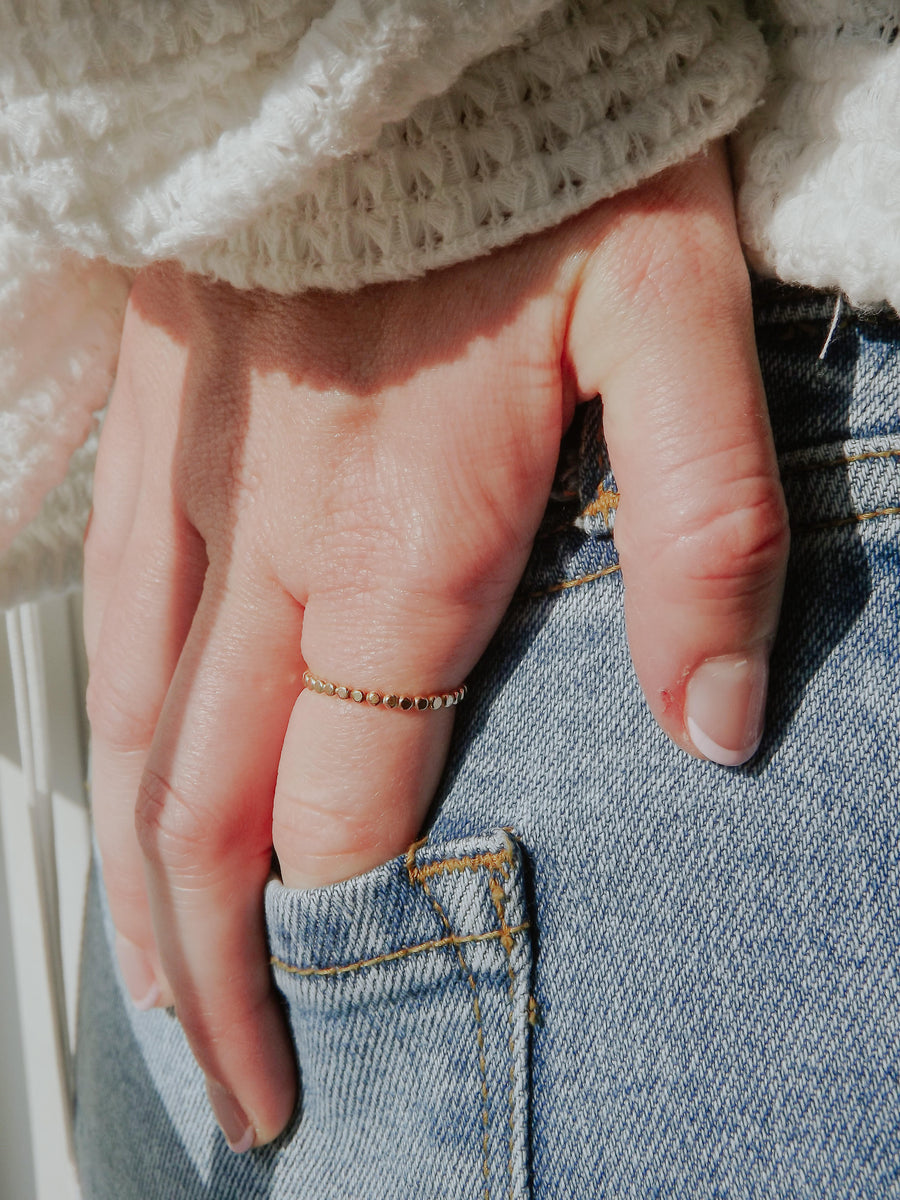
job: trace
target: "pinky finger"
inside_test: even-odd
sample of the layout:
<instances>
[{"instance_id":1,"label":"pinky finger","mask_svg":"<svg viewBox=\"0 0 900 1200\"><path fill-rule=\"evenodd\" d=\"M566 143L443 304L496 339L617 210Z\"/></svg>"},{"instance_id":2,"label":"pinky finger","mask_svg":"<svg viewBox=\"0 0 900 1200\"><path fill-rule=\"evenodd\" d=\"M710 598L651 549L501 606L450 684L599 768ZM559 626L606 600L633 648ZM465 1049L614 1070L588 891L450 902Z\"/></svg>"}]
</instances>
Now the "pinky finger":
<instances>
[{"instance_id":1,"label":"pinky finger","mask_svg":"<svg viewBox=\"0 0 900 1200\"><path fill-rule=\"evenodd\" d=\"M135 831L135 805L142 774L161 710L200 595L206 562L204 546L196 531L173 511L162 518L143 501L122 556L117 576L105 599L100 598L106 580L93 574L91 552L86 554L85 598L102 614L91 659L87 702L93 742L93 810L104 879L117 939L117 951L123 978L135 1004L141 1009L171 1002L171 994L160 966L147 899L143 861Z\"/></svg>"}]
</instances>

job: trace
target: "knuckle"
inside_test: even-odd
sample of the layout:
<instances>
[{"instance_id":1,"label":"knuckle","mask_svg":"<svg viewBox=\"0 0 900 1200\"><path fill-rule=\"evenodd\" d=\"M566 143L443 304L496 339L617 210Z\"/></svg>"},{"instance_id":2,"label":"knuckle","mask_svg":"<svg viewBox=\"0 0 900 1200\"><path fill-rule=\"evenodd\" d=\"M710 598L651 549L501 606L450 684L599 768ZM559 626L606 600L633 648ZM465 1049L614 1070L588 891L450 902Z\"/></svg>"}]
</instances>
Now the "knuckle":
<instances>
[{"instance_id":1,"label":"knuckle","mask_svg":"<svg viewBox=\"0 0 900 1200\"><path fill-rule=\"evenodd\" d=\"M190 786L180 787L150 764L144 769L135 804L134 825L138 845L146 860L179 877L184 886L201 888L221 885L224 880L233 880L237 874L265 878L271 858L271 809L264 806L257 808L219 803L220 797L209 795L203 788ZM179 772L187 782L198 776L189 769Z\"/></svg>"},{"instance_id":2,"label":"knuckle","mask_svg":"<svg viewBox=\"0 0 900 1200\"><path fill-rule=\"evenodd\" d=\"M713 216L705 213L687 222L680 213L663 212L631 225L624 232L625 250L611 263L609 269L628 308L643 311L681 312L683 308L687 281L697 298L696 305L710 312L718 311L727 297L731 308L735 298L742 299L750 292L748 278L732 232Z\"/></svg>"},{"instance_id":3,"label":"knuckle","mask_svg":"<svg viewBox=\"0 0 900 1200\"><path fill-rule=\"evenodd\" d=\"M789 541L789 529L786 508L780 488L775 480L757 480L742 487L739 504L704 513L685 540L689 550L688 572L695 580L703 582L737 582L748 579L767 581L780 575L786 559Z\"/></svg>"},{"instance_id":4,"label":"knuckle","mask_svg":"<svg viewBox=\"0 0 900 1200\"><path fill-rule=\"evenodd\" d=\"M337 803L333 794L318 794L307 790L302 794L279 794L272 829L274 847L284 874L288 867L305 878L310 885L331 882L359 872L379 862L387 861L406 847L415 835L404 828L395 829L377 805L360 805L347 796Z\"/></svg>"},{"instance_id":5,"label":"knuckle","mask_svg":"<svg viewBox=\"0 0 900 1200\"><path fill-rule=\"evenodd\" d=\"M336 856L353 851L366 844L374 832L369 823L350 807L337 807L333 801L319 800L308 794L302 797L295 795L282 795L273 821L273 842L277 853L286 855L293 861L299 853L307 855L312 851L317 855Z\"/></svg>"},{"instance_id":6,"label":"knuckle","mask_svg":"<svg viewBox=\"0 0 900 1200\"><path fill-rule=\"evenodd\" d=\"M135 810L135 830L142 853L148 860L173 870L197 870L200 864L216 856L220 836L217 832L218 826L197 806L191 803L181 794L157 771L149 767L144 771L138 792Z\"/></svg>"}]
</instances>

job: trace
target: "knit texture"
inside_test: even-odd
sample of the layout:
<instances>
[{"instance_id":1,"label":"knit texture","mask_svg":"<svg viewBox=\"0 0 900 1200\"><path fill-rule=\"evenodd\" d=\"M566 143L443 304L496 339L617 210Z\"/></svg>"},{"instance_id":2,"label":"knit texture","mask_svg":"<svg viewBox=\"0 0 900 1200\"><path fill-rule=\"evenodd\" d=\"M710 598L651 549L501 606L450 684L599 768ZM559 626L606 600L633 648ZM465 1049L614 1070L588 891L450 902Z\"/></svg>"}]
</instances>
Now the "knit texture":
<instances>
[{"instance_id":1,"label":"knit texture","mask_svg":"<svg viewBox=\"0 0 900 1200\"><path fill-rule=\"evenodd\" d=\"M227 0L198 0L186 5L130 0L111 6L84 0L40 4L40 21L16 22L19 5L0 1L0 208L6 220L49 244L135 268L170 257L243 286L290 292L313 286L351 288L376 280L402 279L491 249L546 226L687 156L709 139L732 128L758 97L765 70L765 47L735 0L363 0L262 0L237 6Z\"/></svg>"},{"instance_id":2,"label":"knit texture","mask_svg":"<svg viewBox=\"0 0 900 1200\"><path fill-rule=\"evenodd\" d=\"M229 0L0 0L0 378L0 547L16 540L0 566L0 603L73 582L80 567L81 533L89 506L92 451L90 438L112 381L129 275L125 270L168 258L242 286L290 292L314 286L348 289L373 281L404 279L482 253L548 226L686 157L735 124L757 99L767 63L763 43L734 0L256 0L237 6Z\"/></svg>"},{"instance_id":3,"label":"knit texture","mask_svg":"<svg viewBox=\"0 0 900 1200\"><path fill-rule=\"evenodd\" d=\"M773 79L764 103L746 123L735 143L739 183L739 213L742 236L754 267L784 280L840 290L857 306L878 306L886 300L900 312L900 4L867 0L771 0L759 5L773 57Z\"/></svg>"},{"instance_id":4,"label":"knit texture","mask_svg":"<svg viewBox=\"0 0 900 1200\"><path fill-rule=\"evenodd\" d=\"M8 545L15 534L37 514L45 495L65 478L72 455L94 429L96 414L105 404L113 378L129 282L127 273L101 261L91 262L0 234L0 491L0 545ZM89 500L89 492L80 484L72 493ZM82 524L86 513L83 502L78 510Z\"/></svg>"},{"instance_id":5,"label":"knit texture","mask_svg":"<svg viewBox=\"0 0 900 1200\"><path fill-rule=\"evenodd\" d=\"M39 0L0 0L0 203L5 219L50 243L133 266L173 257L247 226L268 207L309 188L322 166L372 145L385 122L405 116L422 97L443 92L471 61L509 42L555 0L252 0L238 5L231 0Z\"/></svg>"},{"instance_id":6,"label":"knit texture","mask_svg":"<svg viewBox=\"0 0 900 1200\"><path fill-rule=\"evenodd\" d=\"M310 287L350 289L366 283L406 278L490 251L550 226L694 153L710 140L731 130L758 98L767 62L760 38L732 3L690 0L594 1L557 6L512 45L474 64L441 96L421 101L403 120L385 123L371 148L343 157L319 172L314 186L265 211L235 235L198 251L190 247L178 255L189 268L215 275L241 287L259 284L274 291L295 291Z\"/></svg>"},{"instance_id":7,"label":"knit texture","mask_svg":"<svg viewBox=\"0 0 900 1200\"><path fill-rule=\"evenodd\" d=\"M94 427L82 445L72 454L66 478L46 495L37 514L13 540L6 552L0 556L0 610L53 593L63 592L77 586L82 575L84 530L91 503L91 487L100 427Z\"/></svg>"}]
</instances>

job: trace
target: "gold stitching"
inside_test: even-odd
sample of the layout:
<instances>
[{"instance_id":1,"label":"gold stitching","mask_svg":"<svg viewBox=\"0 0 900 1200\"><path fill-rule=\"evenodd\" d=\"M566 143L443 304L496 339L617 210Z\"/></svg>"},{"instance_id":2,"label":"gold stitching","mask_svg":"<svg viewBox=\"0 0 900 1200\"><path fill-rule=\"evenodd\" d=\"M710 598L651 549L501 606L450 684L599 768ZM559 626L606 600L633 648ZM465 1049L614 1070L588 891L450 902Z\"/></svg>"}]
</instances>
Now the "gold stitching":
<instances>
[{"instance_id":1,"label":"gold stitching","mask_svg":"<svg viewBox=\"0 0 900 1200\"><path fill-rule=\"evenodd\" d=\"M500 869L502 864L512 862L508 849L496 852L487 852L476 855L444 860L419 866L407 855L407 869L411 882L418 883L431 876L451 872L461 872L467 870L476 870L481 868Z\"/></svg>"},{"instance_id":2,"label":"gold stitching","mask_svg":"<svg viewBox=\"0 0 900 1200\"><path fill-rule=\"evenodd\" d=\"M900 449L866 450L861 454L847 455L821 462L797 463L781 469L782 476L802 474L811 470L823 470L836 467L843 467L855 462L864 462L877 458L900 458ZM869 512L859 512L849 517L836 517L834 521L813 522L794 526L798 533L809 533L817 529L837 529L864 521L870 521L875 517L887 517L900 516L900 505L895 508L873 509ZM538 600L545 596L566 592L571 588L581 587L581 583L592 583L608 575L615 575L623 568L617 562L598 571L559 583L527 593L527 600ZM618 496L618 493L604 492L604 499L598 506L598 500L593 500L579 516L593 516L595 512L606 508L607 503L606 497ZM571 526L565 526L552 532L562 533ZM609 517L605 510L604 517Z\"/></svg>"},{"instance_id":3,"label":"gold stitching","mask_svg":"<svg viewBox=\"0 0 900 1200\"><path fill-rule=\"evenodd\" d=\"M802 524L792 527L798 532L807 532L849 526L878 517L900 515L900 506L894 506L852 515L845 518L836 518L830 521Z\"/></svg>"},{"instance_id":4,"label":"gold stitching","mask_svg":"<svg viewBox=\"0 0 900 1200\"><path fill-rule=\"evenodd\" d=\"M601 515L608 525L611 512L616 510L620 501L620 492L613 490L606 490L601 483L598 487L596 498L590 502L568 521L549 529L540 529L536 539L547 539L578 529L577 522L592 516Z\"/></svg>"},{"instance_id":5,"label":"gold stitching","mask_svg":"<svg viewBox=\"0 0 900 1200\"><path fill-rule=\"evenodd\" d=\"M514 1029L515 981L516 977L512 961L513 939L505 914L506 895L502 885L491 872L489 879L490 894L498 916L502 936L500 940L507 955L507 965L510 982L508 991L509 1007L507 1016L509 1028L508 1049L510 1056L509 1077L510 1085L508 1105L508 1124L509 1128L508 1151L508 1171L509 1177L508 1200L513 1200L515 1137L515 1086L516 1082Z\"/></svg>"},{"instance_id":6,"label":"gold stitching","mask_svg":"<svg viewBox=\"0 0 900 1200\"><path fill-rule=\"evenodd\" d=\"M489 1138L490 1124L489 1101L483 1020L474 975L466 963L459 946L459 938L453 934L452 928L443 908L431 892L427 877L420 880L421 886L448 932L461 969L472 991L472 1002L476 1025L476 1037L479 1053L479 1067L481 1075L482 1115L482 1142L484 1189L484 1200L490 1200L490 1179Z\"/></svg>"},{"instance_id":7,"label":"gold stitching","mask_svg":"<svg viewBox=\"0 0 900 1200\"><path fill-rule=\"evenodd\" d=\"M349 973L373 966L402 959L411 955L452 946L491 940L502 940L504 930L493 930L478 934L462 935L451 934L447 937L413 945L370 958L351 963L322 967L298 967L285 962L275 956L270 956L270 965L292 975L304 977L319 976L333 976ZM509 933L514 936L520 934L530 927L527 921L509 929Z\"/></svg>"},{"instance_id":8,"label":"gold stitching","mask_svg":"<svg viewBox=\"0 0 900 1200\"><path fill-rule=\"evenodd\" d=\"M491 873L489 879L489 887L492 901L498 916L500 927L500 940L507 955L511 954L513 947L513 938L505 917L505 893L502 885Z\"/></svg>"},{"instance_id":9,"label":"gold stitching","mask_svg":"<svg viewBox=\"0 0 900 1200\"><path fill-rule=\"evenodd\" d=\"M592 573L570 580L566 580L539 590L528 593L528 598L538 598L573 588L613 574L621 570L621 566L617 563Z\"/></svg>"},{"instance_id":10,"label":"gold stitching","mask_svg":"<svg viewBox=\"0 0 900 1200\"><path fill-rule=\"evenodd\" d=\"M620 493L615 490L606 490L602 484L598 487L596 498L583 509L579 516L584 517L600 515L608 522L611 513L617 509L620 501Z\"/></svg>"},{"instance_id":11,"label":"gold stitching","mask_svg":"<svg viewBox=\"0 0 900 1200\"><path fill-rule=\"evenodd\" d=\"M885 450L863 452L820 461L792 463L782 467L780 473L783 478L819 470L833 469L837 467L867 461L893 458L900 459L900 449L889 448ZM549 530L542 530L538 536L545 538L556 536L575 528L575 522L580 519L600 514L608 522L610 512L616 509L620 500L620 493L611 490L607 491L601 483L596 498L583 508L572 521Z\"/></svg>"},{"instance_id":12,"label":"gold stitching","mask_svg":"<svg viewBox=\"0 0 900 1200\"><path fill-rule=\"evenodd\" d=\"M448 938L435 940L431 945L453 945L461 969L471 989L481 1076L482 1114L482 1144L484 1188L484 1200L490 1200L490 1114L485 1041L483 1020L474 974L468 966L460 948L462 944L478 941L500 940L506 953L509 978L508 1042L510 1086L508 1104L508 1200L513 1200L515 1139L515 1087L516 1083L514 1026L515 990L516 977L512 957L515 936L530 927L527 921L512 928L508 924L505 911L506 895L502 883L495 876L495 872L508 881L513 863L511 849L442 860L418 866L415 860L416 851L428 842L426 838L412 845L406 855L406 866L411 885L420 884L448 933ZM491 899L498 916L499 929L478 935L455 935L445 911L430 889L429 878L439 874L484 869L488 869L488 882Z\"/></svg>"},{"instance_id":13,"label":"gold stitching","mask_svg":"<svg viewBox=\"0 0 900 1200\"><path fill-rule=\"evenodd\" d=\"M851 525L879 517L900 515L900 506L892 506L855 514L849 517L822 522L797 524L792 527L798 532L807 532ZM616 573L621 570L620 564L615 564L598 571L527 593L526 598L537 599L582 585ZM882 452L872 453L871 457L887 457ZM891 454L900 457L900 452L892 451ZM852 458L844 461L852 462L858 459Z\"/></svg>"},{"instance_id":14,"label":"gold stitching","mask_svg":"<svg viewBox=\"0 0 900 1200\"><path fill-rule=\"evenodd\" d=\"M874 459L895 458L900 458L900 449L890 448L886 450L861 452L855 455L844 456L819 462L814 462L790 464L782 469L782 475L789 475L823 469L830 469L836 467Z\"/></svg>"}]
</instances>

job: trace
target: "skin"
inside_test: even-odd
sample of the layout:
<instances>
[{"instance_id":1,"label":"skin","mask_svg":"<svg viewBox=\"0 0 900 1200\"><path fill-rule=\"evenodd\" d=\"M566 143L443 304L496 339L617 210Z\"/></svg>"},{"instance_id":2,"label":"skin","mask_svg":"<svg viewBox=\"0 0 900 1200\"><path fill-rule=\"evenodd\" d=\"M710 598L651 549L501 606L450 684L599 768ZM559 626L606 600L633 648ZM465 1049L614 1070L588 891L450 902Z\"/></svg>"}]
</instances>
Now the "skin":
<instances>
[{"instance_id":1,"label":"skin","mask_svg":"<svg viewBox=\"0 0 900 1200\"><path fill-rule=\"evenodd\" d=\"M95 481L95 512L86 543L85 622L91 673L88 702L93 734L96 827L124 976L138 1004L174 1003L232 1147L265 1143L285 1128L297 1096L294 1060L268 968L261 900L274 845L287 886L315 887L360 873L405 850L418 834L443 766L454 711L409 716L337 701L302 689L303 670L366 688L424 693L450 690L464 680L492 636L520 577L550 489L560 440L578 402L602 395L606 436L621 498L616 524L632 657L648 703L665 732L689 753L698 753L686 726L685 702L708 660L764 662L775 631L789 539L753 340L747 277L736 235L727 167L718 149L510 249L406 283L285 298L194 279L168 263L144 272L134 283ZM718 705L736 729L734 755L753 753L744 709Z\"/></svg>"}]
</instances>

